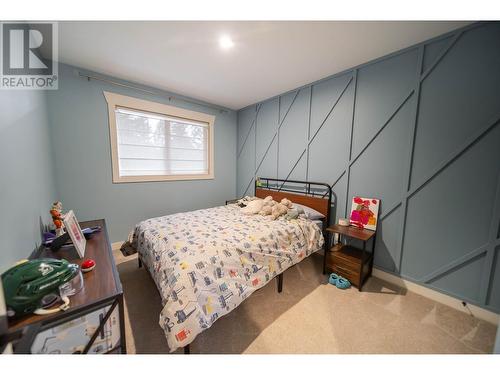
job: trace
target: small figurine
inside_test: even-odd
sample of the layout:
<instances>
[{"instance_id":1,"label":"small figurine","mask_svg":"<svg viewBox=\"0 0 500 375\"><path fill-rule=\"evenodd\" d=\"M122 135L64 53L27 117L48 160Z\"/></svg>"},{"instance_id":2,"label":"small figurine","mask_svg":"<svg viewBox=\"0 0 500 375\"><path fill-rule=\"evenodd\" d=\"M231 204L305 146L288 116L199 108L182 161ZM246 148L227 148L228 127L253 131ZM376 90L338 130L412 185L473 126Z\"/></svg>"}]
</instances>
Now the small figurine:
<instances>
[{"instance_id":1,"label":"small figurine","mask_svg":"<svg viewBox=\"0 0 500 375\"><path fill-rule=\"evenodd\" d=\"M59 201L55 201L52 205L50 212L54 224L56 228L56 237L58 237L64 234L64 228L63 219L64 215L62 213L62 203Z\"/></svg>"}]
</instances>

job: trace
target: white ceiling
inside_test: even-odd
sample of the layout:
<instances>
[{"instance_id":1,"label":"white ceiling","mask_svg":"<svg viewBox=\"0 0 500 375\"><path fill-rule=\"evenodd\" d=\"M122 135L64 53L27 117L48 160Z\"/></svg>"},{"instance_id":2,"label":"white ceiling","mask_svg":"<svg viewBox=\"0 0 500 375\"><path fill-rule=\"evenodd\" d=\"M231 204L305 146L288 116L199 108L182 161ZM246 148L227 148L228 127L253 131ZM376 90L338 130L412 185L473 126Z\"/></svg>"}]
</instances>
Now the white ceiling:
<instances>
[{"instance_id":1,"label":"white ceiling","mask_svg":"<svg viewBox=\"0 0 500 375\"><path fill-rule=\"evenodd\" d=\"M348 22L335 21L315 22L306 21L288 22L171 22L59 22L59 60L65 63L176 93L233 109L238 109L382 56L468 24L469 22ZM232 49L224 51L219 48L218 39L223 34L230 35L236 44Z\"/></svg>"}]
</instances>

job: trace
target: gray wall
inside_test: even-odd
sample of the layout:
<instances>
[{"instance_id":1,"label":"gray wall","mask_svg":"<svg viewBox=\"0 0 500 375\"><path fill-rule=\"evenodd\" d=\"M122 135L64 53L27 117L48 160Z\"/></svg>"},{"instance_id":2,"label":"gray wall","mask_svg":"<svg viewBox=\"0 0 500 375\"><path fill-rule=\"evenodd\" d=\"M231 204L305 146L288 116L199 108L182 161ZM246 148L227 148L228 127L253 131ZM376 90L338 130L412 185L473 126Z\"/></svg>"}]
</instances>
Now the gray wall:
<instances>
[{"instance_id":1,"label":"gray wall","mask_svg":"<svg viewBox=\"0 0 500 375\"><path fill-rule=\"evenodd\" d=\"M2 210L0 217L0 273L6 269L16 261L26 257L40 244L41 238L40 220L47 224L50 220L49 210L53 201L57 197L52 167L51 148L46 106L46 95L44 91L28 91L0 90L0 206Z\"/></svg>"},{"instance_id":2,"label":"gray wall","mask_svg":"<svg viewBox=\"0 0 500 375\"><path fill-rule=\"evenodd\" d=\"M353 194L382 199L376 249L375 264L379 268L494 311L500 311L500 260L499 251L500 181L500 23L476 24L366 64L238 111L238 154L237 187L238 195L252 194L254 176L288 178L326 182L333 186L335 202L335 218L346 217Z\"/></svg>"},{"instance_id":3,"label":"gray wall","mask_svg":"<svg viewBox=\"0 0 500 375\"><path fill-rule=\"evenodd\" d=\"M148 218L223 204L225 200L235 196L236 150L236 114L233 110L222 114L218 110L179 101L169 102L168 97L172 94L149 88L159 95L150 95L139 91L92 80L90 82L78 76L76 67L59 64L59 90L48 93L48 104L54 150L56 179L59 190L59 197L65 210L73 209L79 220L106 218L111 242L127 240L128 232L141 220ZM103 90L173 105L215 115L215 179L211 180L155 182L113 184L111 163L107 105L103 95ZM94 72L90 74L102 77Z\"/></svg>"}]
</instances>

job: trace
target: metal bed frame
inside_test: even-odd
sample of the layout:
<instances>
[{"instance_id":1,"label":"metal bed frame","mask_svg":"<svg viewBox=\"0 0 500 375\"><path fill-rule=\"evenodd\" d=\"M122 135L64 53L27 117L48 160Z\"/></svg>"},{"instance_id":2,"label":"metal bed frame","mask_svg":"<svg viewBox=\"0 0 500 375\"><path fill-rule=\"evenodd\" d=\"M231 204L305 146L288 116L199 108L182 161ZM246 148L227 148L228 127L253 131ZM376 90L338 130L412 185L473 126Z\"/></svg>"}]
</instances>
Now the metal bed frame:
<instances>
[{"instance_id":1,"label":"metal bed frame","mask_svg":"<svg viewBox=\"0 0 500 375\"><path fill-rule=\"evenodd\" d=\"M279 179L263 177L256 177L254 185L254 195L258 188L281 192L292 193L292 194L308 196L328 200L327 213L322 220L322 233L324 237L324 242L323 249L326 255L327 248L329 243L328 238L329 234L326 230L330 222L332 198L332 189L329 184L316 182L295 180ZM276 276L278 293L281 293L283 288L283 272ZM323 259L323 274L326 274L326 257L324 254ZM190 354L190 344L184 346L184 354ZM140 269L143 263L139 252L138 255L138 265ZM235 199L231 200L227 200L225 204L234 203L239 199Z\"/></svg>"},{"instance_id":2,"label":"metal bed frame","mask_svg":"<svg viewBox=\"0 0 500 375\"><path fill-rule=\"evenodd\" d=\"M264 188L268 190L274 190L280 192L286 192L319 198L328 199L327 214L324 219L320 220L323 222L322 227L322 233L325 239L323 247L325 254L327 250L329 241L328 240L329 232L325 231L330 224L332 199L332 188L329 184L317 182L296 180L280 179L261 177L256 177L254 185L254 195L257 188ZM326 255L323 258L323 274L326 274ZM293 185L300 185L304 187L294 189ZM278 276L281 277L281 286L282 284L282 280L283 272ZM270 182L275 182L276 184L270 184ZM284 184L292 184L292 186L286 185Z\"/></svg>"},{"instance_id":3,"label":"metal bed frame","mask_svg":"<svg viewBox=\"0 0 500 375\"><path fill-rule=\"evenodd\" d=\"M326 199L328 196L328 211L326 217L322 220L327 224L329 224L331 211L332 189L330 185L326 183L296 180L278 179L262 177L256 177L254 185L254 193L257 188L264 188L269 190L273 190L309 196ZM294 190L292 186L284 185L287 184L304 185L304 188L298 188ZM283 183L280 186L269 184L270 181ZM265 182L265 185L262 183Z\"/></svg>"}]
</instances>

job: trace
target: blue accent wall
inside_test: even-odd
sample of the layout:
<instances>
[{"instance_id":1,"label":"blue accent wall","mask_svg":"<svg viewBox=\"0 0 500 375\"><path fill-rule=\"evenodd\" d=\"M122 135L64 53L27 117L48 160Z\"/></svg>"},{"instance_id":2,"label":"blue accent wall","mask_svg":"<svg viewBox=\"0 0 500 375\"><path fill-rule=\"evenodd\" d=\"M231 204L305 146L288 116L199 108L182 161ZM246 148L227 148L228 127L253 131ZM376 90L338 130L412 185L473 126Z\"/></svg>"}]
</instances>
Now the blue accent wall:
<instances>
[{"instance_id":1,"label":"blue accent wall","mask_svg":"<svg viewBox=\"0 0 500 375\"><path fill-rule=\"evenodd\" d=\"M376 267L474 304L496 312L500 311L500 109L500 22L475 24L365 64L238 111L237 160L237 195L253 194L254 176L303 179L330 183L333 187L335 219L347 216L353 195L381 198L375 260Z\"/></svg>"},{"instance_id":2,"label":"blue accent wall","mask_svg":"<svg viewBox=\"0 0 500 375\"><path fill-rule=\"evenodd\" d=\"M0 217L0 272L4 271L15 262L30 255L32 251L40 245L41 239L41 222L47 223L50 219L49 211L53 200L57 197L54 180L46 103L46 95L45 91L11 90L0 90L0 206L2 210Z\"/></svg>"},{"instance_id":3,"label":"blue accent wall","mask_svg":"<svg viewBox=\"0 0 500 375\"><path fill-rule=\"evenodd\" d=\"M111 242L124 241L137 222L148 218L224 204L225 200L235 196L236 166L236 112L228 110L222 114L219 110L178 100L172 101L167 99L174 94L135 84L134 86L158 92L158 95L151 95L140 91L95 80L88 81L78 76L78 72L89 73L71 66L59 64L59 89L48 94L48 107L54 151L54 166L59 197L63 204L64 210L73 209L79 220L102 218L106 219ZM216 116L214 128L215 138L215 179L211 180L176 181L113 184L111 162L107 104L102 91L107 91L172 105L211 114ZM90 72L91 75L127 84L131 83Z\"/></svg>"}]
</instances>

